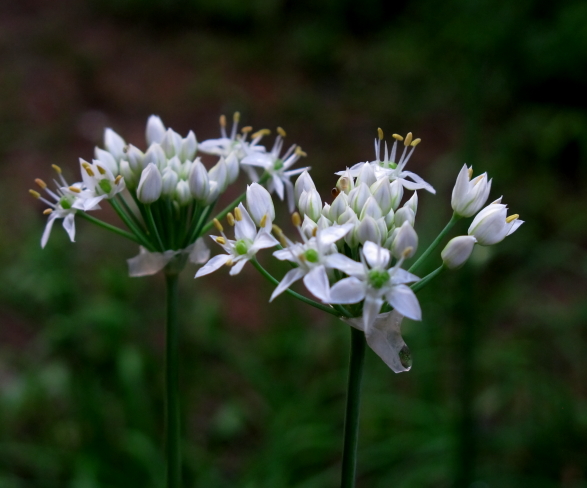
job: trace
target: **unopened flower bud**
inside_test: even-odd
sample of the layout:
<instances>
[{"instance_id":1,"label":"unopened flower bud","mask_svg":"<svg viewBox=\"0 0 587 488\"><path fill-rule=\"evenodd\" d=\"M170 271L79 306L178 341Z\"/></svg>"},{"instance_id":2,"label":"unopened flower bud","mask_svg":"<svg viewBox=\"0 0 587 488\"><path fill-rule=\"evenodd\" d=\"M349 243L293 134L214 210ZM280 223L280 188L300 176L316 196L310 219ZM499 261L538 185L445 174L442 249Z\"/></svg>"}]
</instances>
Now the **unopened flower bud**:
<instances>
[{"instance_id":1,"label":"unopened flower bud","mask_svg":"<svg viewBox=\"0 0 587 488\"><path fill-rule=\"evenodd\" d=\"M307 192L311 190L316 190L315 185L310 175L307 170L300 174L295 183L294 190L295 202L299 202L300 197L303 191Z\"/></svg>"},{"instance_id":2,"label":"unopened flower bud","mask_svg":"<svg viewBox=\"0 0 587 488\"><path fill-rule=\"evenodd\" d=\"M211 204L217 200L220 194L220 189L216 181L209 181L209 192L207 197L206 198L203 203L207 206Z\"/></svg>"},{"instance_id":3,"label":"unopened flower bud","mask_svg":"<svg viewBox=\"0 0 587 488\"><path fill-rule=\"evenodd\" d=\"M224 157L221 157L217 163L212 167L208 173L209 179L217 182L220 193L224 192L228 184L228 171Z\"/></svg>"},{"instance_id":4,"label":"unopened flower bud","mask_svg":"<svg viewBox=\"0 0 587 488\"><path fill-rule=\"evenodd\" d=\"M182 139L181 136L171 129L167 129L164 137L160 144L165 153L167 158L171 158L179 153L182 143Z\"/></svg>"},{"instance_id":5,"label":"unopened flower bud","mask_svg":"<svg viewBox=\"0 0 587 488\"><path fill-rule=\"evenodd\" d=\"M403 186L399 180L394 180L390 185L391 195L392 207L394 211L398 209L400 203L403 197Z\"/></svg>"},{"instance_id":6,"label":"unopened flower bud","mask_svg":"<svg viewBox=\"0 0 587 488\"><path fill-rule=\"evenodd\" d=\"M373 196L372 196L367 199L364 205L359 216L359 219L362 220L367 216L373 217L371 218L375 219L379 219L382 215L381 209Z\"/></svg>"},{"instance_id":7,"label":"unopened flower bud","mask_svg":"<svg viewBox=\"0 0 587 488\"><path fill-rule=\"evenodd\" d=\"M364 183L362 183L353 190L349 195L349 203L353 210L359 215L367 200L371 197L371 193L368 186Z\"/></svg>"},{"instance_id":8,"label":"unopened flower bud","mask_svg":"<svg viewBox=\"0 0 587 488\"><path fill-rule=\"evenodd\" d=\"M137 197L139 201L145 204L150 204L158 200L161 195L162 189L162 177L157 167L154 163L149 163L145 169L142 172L137 191Z\"/></svg>"},{"instance_id":9,"label":"unopened flower bud","mask_svg":"<svg viewBox=\"0 0 587 488\"><path fill-rule=\"evenodd\" d=\"M99 148L100 147L95 147L95 159L97 160L111 171L113 175L119 175L119 166L116 160L113 155L109 152Z\"/></svg>"},{"instance_id":10,"label":"unopened flower bud","mask_svg":"<svg viewBox=\"0 0 587 488\"><path fill-rule=\"evenodd\" d=\"M203 202L207 200L210 192L209 178L206 169L199 159L201 158L196 158L192 165L188 178L189 187L193 197L199 202Z\"/></svg>"},{"instance_id":11,"label":"unopened flower bud","mask_svg":"<svg viewBox=\"0 0 587 488\"><path fill-rule=\"evenodd\" d=\"M303 233L308 239L312 237L317 230L318 228L317 223L312 220L311 218L306 215L305 215L303 221L301 225L301 229Z\"/></svg>"},{"instance_id":12,"label":"unopened flower bud","mask_svg":"<svg viewBox=\"0 0 587 488\"><path fill-rule=\"evenodd\" d=\"M314 188L308 192L303 191L300 197L298 207L300 211L303 215L308 215L312 220L316 222L320 218L322 206L321 198L318 192Z\"/></svg>"},{"instance_id":13,"label":"unopened flower bud","mask_svg":"<svg viewBox=\"0 0 587 488\"><path fill-rule=\"evenodd\" d=\"M138 180L137 174L131 169L129 162L125 160L120 160L120 175L122 175L124 179L126 186L129 190L135 190Z\"/></svg>"},{"instance_id":14,"label":"unopened flower bud","mask_svg":"<svg viewBox=\"0 0 587 488\"><path fill-rule=\"evenodd\" d=\"M396 227L401 227L404 222L408 222L413 228L415 221L415 215L412 209L409 207L404 206L395 212L394 221Z\"/></svg>"},{"instance_id":15,"label":"unopened flower bud","mask_svg":"<svg viewBox=\"0 0 587 488\"><path fill-rule=\"evenodd\" d=\"M404 204L404 207L408 207L413 211L414 215L417 213L418 203L418 195L416 191L415 191L411 198Z\"/></svg>"},{"instance_id":16,"label":"unopened flower bud","mask_svg":"<svg viewBox=\"0 0 587 488\"><path fill-rule=\"evenodd\" d=\"M362 244L368 241L371 241L380 245L382 236L379 227L374 219L370 216L366 216L360 223L356 228L356 237L358 241Z\"/></svg>"},{"instance_id":17,"label":"unopened flower bud","mask_svg":"<svg viewBox=\"0 0 587 488\"><path fill-rule=\"evenodd\" d=\"M358 223L358 218L356 214L352 209L351 207L347 207L343 213L338 217L337 222L337 223L341 225L346 223L349 222L353 222L357 221Z\"/></svg>"},{"instance_id":18,"label":"unopened flower bud","mask_svg":"<svg viewBox=\"0 0 587 488\"><path fill-rule=\"evenodd\" d=\"M143 152L133 145L129 144L126 149L126 154L125 158L128 162L132 170L138 174L145 168L148 163L144 163L145 155Z\"/></svg>"},{"instance_id":19,"label":"unopened flower bud","mask_svg":"<svg viewBox=\"0 0 587 488\"><path fill-rule=\"evenodd\" d=\"M187 136L182 142L180 147L178 156L182 162L188 161L192 161L196 153L197 147L197 141L194 132L190 131Z\"/></svg>"},{"instance_id":20,"label":"unopened flower bud","mask_svg":"<svg viewBox=\"0 0 587 488\"><path fill-rule=\"evenodd\" d=\"M507 217L507 208L505 204L492 203L478 213L468 230L468 234L474 236L479 244L486 246L496 244L515 231L524 222L519 220L517 215Z\"/></svg>"},{"instance_id":21,"label":"unopened flower bud","mask_svg":"<svg viewBox=\"0 0 587 488\"><path fill-rule=\"evenodd\" d=\"M348 199L346 193L340 192L331 204L330 209L329 216L331 220L336 221L343 214L348 207Z\"/></svg>"},{"instance_id":22,"label":"unopened flower bud","mask_svg":"<svg viewBox=\"0 0 587 488\"><path fill-rule=\"evenodd\" d=\"M168 168L172 170L178 174L181 168L181 163L180 159L176 156L172 156L167 162L166 168ZM165 168L161 170L162 172Z\"/></svg>"},{"instance_id":23,"label":"unopened flower bud","mask_svg":"<svg viewBox=\"0 0 587 488\"><path fill-rule=\"evenodd\" d=\"M192 200L192 196L190 190L188 182L184 180L180 180L177 184L174 195L175 199L180 206L185 206L189 204Z\"/></svg>"},{"instance_id":24,"label":"unopened flower bud","mask_svg":"<svg viewBox=\"0 0 587 488\"><path fill-rule=\"evenodd\" d=\"M227 157L225 161L227 170L227 180L228 184L234 183L237 179L239 175L239 171L240 167L239 162L236 151L232 151Z\"/></svg>"},{"instance_id":25,"label":"unopened flower bud","mask_svg":"<svg viewBox=\"0 0 587 488\"><path fill-rule=\"evenodd\" d=\"M143 162L145 169L150 163L154 163L159 169L161 171L166 167L167 163L167 158L164 151L159 144L153 143L149 148L145 154Z\"/></svg>"},{"instance_id":26,"label":"unopened flower bud","mask_svg":"<svg viewBox=\"0 0 587 488\"><path fill-rule=\"evenodd\" d=\"M407 259L411 257L416 253L418 245L418 238L417 234L409 222L405 221L399 229L392 244L392 254L397 259L403 257Z\"/></svg>"},{"instance_id":27,"label":"unopened flower bud","mask_svg":"<svg viewBox=\"0 0 587 488\"><path fill-rule=\"evenodd\" d=\"M461 169L458 176L452 193L451 206L456 214L463 217L470 217L476 214L479 210L486 202L491 188L491 180L488 181L486 172L483 174L471 180L472 168L467 168L466 163Z\"/></svg>"},{"instance_id":28,"label":"unopened flower bud","mask_svg":"<svg viewBox=\"0 0 587 488\"><path fill-rule=\"evenodd\" d=\"M355 185L361 185L359 184L364 183L369 187L375 183L377 179L373 168L371 164L365 163L361 168L357 177Z\"/></svg>"},{"instance_id":29,"label":"unopened flower bud","mask_svg":"<svg viewBox=\"0 0 587 488\"><path fill-rule=\"evenodd\" d=\"M456 269L464 265L472 253L476 240L474 236L459 236L450 240L441 253L442 260L445 266L450 269Z\"/></svg>"},{"instance_id":30,"label":"unopened flower bud","mask_svg":"<svg viewBox=\"0 0 587 488\"><path fill-rule=\"evenodd\" d=\"M336 184L336 189L341 192L343 192L348 195L354 188L354 179L350 175L348 168L344 175L339 178Z\"/></svg>"},{"instance_id":31,"label":"unopened flower bud","mask_svg":"<svg viewBox=\"0 0 587 488\"><path fill-rule=\"evenodd\" d=\"M260 226L261 221L266 214L271 223L275 218L275 211L272 199L268 191L263 187L257 183L253 183L247 187L246 196L246 201L250 216L257 225Z\"/></svg>"},{"instance_id":32,"label":"unopened flower bud","mask_svg":"<svg viewBox=\"0 0 587 488\"><path fill-rule=\"evenodd\" d=\"M162 180L162 194L167 197L172 197L175 192L177 184L179 179L177 173L168 167L163 171ZM189 190L189 184L188 187Z\"/></svg>"},{"instance_id":33,"label":"unopened flower bud","mask_svg":"<svg viewBox=\"0 0 587 488\"><path fill-rule=\"evenodd\" d=\"M390 229L393 227L395 227L395 214L393 210L393 209L386 214L384 218L388 229Z\"/></svg>"},{"instance_id":34,"label":"unopened flower bud","mask_svg":"<svg viewBox=\"0 0 587 488\"><path fill-rule=\"evenodd\" d=\"M124 157L124 148L126 144L123 138L111 129L107 128L104 133L104 145L107 151L111 153L112 155L117 161Z\"/></svg>"},{"instance_id":35,"label":"unopened flower bud","mask_svg":"<svg viewBox=\"0 0 587 488\"><path fill-rule=\"evenodd\" d=\"M370 191L381 209L383 215L387 214L392 208L392 201L391 186L387 177L378 180L370 187Z\"/></svg>"},{"instance_id":36,"label":"unopened flower bud","mask_svg":"<svg viewBox=\"0 0 587 488\"><path fill-rule=\"evenodd\" d=\"M322 214L317 223L318 229L319 230L323 230L327 228L332 226L332 222L328 218L323 215Z\"/></svg>"},{"instance_id":37,"label":"unopened flower bud","mask_svg":"<svg viewBox=\"0 0 587 488\"><path fill-rule=\"evenodd\" d=\"M155 143L160 144L165 136L166 129L160 117L153 115L151 115L148 120L146 130L146 139L149 146Z\"/></svg>"}]
</instances>

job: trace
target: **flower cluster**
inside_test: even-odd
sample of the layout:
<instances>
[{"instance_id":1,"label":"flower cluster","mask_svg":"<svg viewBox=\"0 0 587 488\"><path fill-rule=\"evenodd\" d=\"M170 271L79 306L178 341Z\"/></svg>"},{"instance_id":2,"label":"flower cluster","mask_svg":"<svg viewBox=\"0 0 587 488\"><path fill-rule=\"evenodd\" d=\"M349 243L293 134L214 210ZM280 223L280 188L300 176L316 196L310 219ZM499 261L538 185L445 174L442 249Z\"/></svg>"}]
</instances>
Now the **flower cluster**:
<instances>
[{"instance_id":1,"label":"flower cluster","mask_svg":"<svg viewBox=\"0 0 587 488\"><path fill-rule=\"evenodd\" d=\"M490 245L497 243L516 230L522 222L517 215L507 217L507 208L500 199L481 210L489 195L491 183L484 174L472 179L472 168L463 167L457 178L452 197L453 218L445 230L409 270L403 269L404 263L415 255L418 247L418 236L414 228L418 206L418 188L434 193L434 188L416 174L404 169L421 139L413 139L411 132L405 137L395 134L391 152L385 143L384 158L380 158L383 133L380 129L375 143L376 157L374 161L360 163L337 173L339 178L333 191L331 203L324 203L308 171L302 171L293 188L293 198L297 210L291 217L299 235L298 241L289 239L279 226L273 225L273 233L283 247L272 254L279 260L288 262L292 267L277 284L270 301L289 289L291 285L300 279L310 293L351 325L364 331L369 344L395 372L409 369L405 346L399 334L399 325L403 317L420 321L422 312L414 290L434 276L421 279L412 273L431 252L457 220L477 214L469 229L468 235L453 238L441 253L443 267L451 269L461 266L469 257L475 244ZM278 244L270 242L266 235L273 208L268 192L247 198L249 209L259 206L258 218L266 218L258 233L249 223L248 244L238 251L239 222L236 223L237 241L230 241L224 235L214 238L228 254L215 257L197 273L197 277L219 269L223 263L233 267L231 274L239 273L246 261L253 260L257 250ZM266 153L254 156L256 161L272 158ZM404 198L406 191L415 190L408 198ZM398 161L399 144L404 144ZM264 245L255 245L258 239Z\"/></svg>"},{"instance_id":2,"label":"flower cluster","mask_svg":"<svg viewBox=\"0 0 587 488\"><path fill-rule=\"evenodd\" d=\"M49 216L41 244L45 247L55 220L61 218L72 242L75 238L74 217L76 213L91 221L140 243L142 260L153 259L147 253L194 249L192 245L204 231L211 227L210 216L216 202L229 185L236 181L242 168L258 186L265 185L283 200L287 192L293 204L293 185L290 178L308 168L289 169L305 153L295 144L281 157L281 150L286 133L281 127L277 129L278 134L272 148L268 150L260 143L271 132L265 128L253 134L250 126L238 130L240 115L235 113L229 135L225 116L220 117L221 138L198 142L193 130L183 137L171 128L166 128L159 116L150 116L146 125L146 146L144 150L129 143L111 129L105 129L103 148L96 146L92 162L80 159L81 181L70 185L62 175L61 167L53 165L58 175L55 191L40 179L34 180L46 195L31 189L31 194L50 207L44 213ZM85 213L99 209L102 200L107 200L114 208L130 232L111 226ZM208 170L202 160L202 154L217 160ZM142 276L134 261L133 269ZM255 167L263 169L259 175Z\"/></svg>"}]
</instances>

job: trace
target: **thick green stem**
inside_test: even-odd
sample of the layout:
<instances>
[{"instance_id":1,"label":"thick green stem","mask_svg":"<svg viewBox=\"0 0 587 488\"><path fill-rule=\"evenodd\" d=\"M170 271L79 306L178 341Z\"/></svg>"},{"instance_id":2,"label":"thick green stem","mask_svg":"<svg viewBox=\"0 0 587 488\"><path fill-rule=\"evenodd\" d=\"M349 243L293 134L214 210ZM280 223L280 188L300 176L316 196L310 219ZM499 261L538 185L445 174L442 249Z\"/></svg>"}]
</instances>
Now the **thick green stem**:
<instances>
[{"instance_id":1,"label":"thick green stem","mask_svg":"<svg viewBox=\"0 0 587 488\"><path fill-rule=\"evenodd\" d=\"M452 228L455 224L461 217L454 213L451 219L445 227L431 244L418 259L409 269L408 271L414 273L418 267L422 265L428 257L436 248Z\"/></svg>"},{"instance_id":2,"label":"thick green stem","mask_svg":"<svg viewBox=\"0 0 587 488\"><path fill-rule=\"evenodd\" d=\"M442 265L419 281L410 286L415 293L417 292L424 287L432 280L437 276L445 269L444 265Z\"/></svg>"},{"instance_id":3,"label":"thick green stem","mask_svg":"<svg viewBox=\"0 0 587 488\"><path fill-rule=\"evenodd\" d=\"M363 331L350 327L351 335L350 363L349 368L344 435L343 453L341 475L341 488L354 488L356 475L357 446L358 442L361 389L366 343Z\"/></svg>"},{"instance_id":4,"label":"thick green stem","mask_svg":"<svg viewBox=\"0 0 587 488\"><path fill-rule=\"evenodd\" d=\"M166 417L165 428L165 443L167 478L167 488L179 488L181 479L180 429L180 414L178 377L179 365L179 354L178 350L179 344L178 305L178 273L166 273L167 297L166 351L165 364L166 379L165 386L166 391L165 412Z\"/></svg>"},{"instance_id":5,"label":"thick green stem","mask_svg":"<svg viewBox=\"0 0 587 488\"><path fill-rule=\"evenodd\" d=\"M111 225L96 218L91 216L84 212L78 212L75 214L103 228L111 231L117 234L135 242L141 244L141 242L135 235L128 232L115 226Z\"/></svg>"},{"instance_id":6,"label":"thick green stem","mask_svg":"<svg viewBox=\"0 0 587 488\"><path fill-rule=\"evenodd\" d=\"M147 205L145 206L147 218L147 223L150 231L155 238L161 252L165 251L165 246L163 243L153 216L151 205Z\"/></svg>"}]
</instances>

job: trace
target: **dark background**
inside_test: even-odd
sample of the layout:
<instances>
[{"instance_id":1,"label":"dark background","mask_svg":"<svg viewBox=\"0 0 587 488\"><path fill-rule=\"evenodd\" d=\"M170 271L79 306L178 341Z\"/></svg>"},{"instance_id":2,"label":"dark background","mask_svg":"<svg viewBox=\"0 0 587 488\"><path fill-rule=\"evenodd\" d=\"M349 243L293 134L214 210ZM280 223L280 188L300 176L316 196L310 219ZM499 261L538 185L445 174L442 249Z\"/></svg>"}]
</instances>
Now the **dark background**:
<instances>
[{"instance_id":1,"label":"dark background","mask_svg":"<svg viewBox=\"0 0 587 488\"><path fill-rule=\"evenodd\" d=\"M479 250L464 269L441 277L420 294L424 320L403 325L414 360L413 371L395 376L370 350L367 355L360 437L359 487L576 488L587 486L587 253L586 211L587 135L587 3L580 0L557 1L415 0L410 1L132 0L2 2L0 21L0 486L4 488L162 487L163 278L128 279L125 259L136 254L136 247L77 218L77 244L70 244L59 222L45 251L38 246L46 218L27 192L36 177L51 178L50 164L58 163L73 180L79 157L90 158L107 125L141 148L145 121L153 112L182 134L193 128L199 140L218 136L218 114L241 110L244 123L258 128L284 126L290 140L303 146L324 199L328 199L336 170L372 158L372 143L378 126L388 133L412 131L424 140L409 165L439 190L436 196L421 193L417 228L422 244L429 242L450 218L450 190L464 161L494 178L492 200L500 196L527 223L500 245ZM182 322L181 369L186 487L324 488L338 485L348 342L348 326L283 297L268 305L271 288L249 266L235 279L222 272L195 282L193 266L184 273L181 290ZM115 223L115 217L105 209L100 216Z\"/></svg>"}]
</instances>

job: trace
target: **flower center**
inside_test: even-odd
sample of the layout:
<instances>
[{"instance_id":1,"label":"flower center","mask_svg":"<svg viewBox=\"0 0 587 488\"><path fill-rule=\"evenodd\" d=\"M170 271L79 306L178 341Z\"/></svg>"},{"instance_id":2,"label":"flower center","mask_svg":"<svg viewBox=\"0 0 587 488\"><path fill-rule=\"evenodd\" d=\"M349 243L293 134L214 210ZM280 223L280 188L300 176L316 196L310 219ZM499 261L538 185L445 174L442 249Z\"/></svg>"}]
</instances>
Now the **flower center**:
<instances>
[{"instance_id":1,"label":"flower center","mask_svg":"<svg viewBox=\"0 0 587 488\"><path fill-rule=\"evenodd\" d=\"M241 239L236 242L235 247L236 251L239 255L243 255L247 253L248 251L249 246L247 242L245 240Z\"/></svg>"},{"instance_id":2,"label":"flower center","mask_svg":"<svg viewBox=\"0 0 587 488\"><path fill-rule=\"evenodd\" d=\"M283 160L281 159L277 159L274 164L274 170L279 170L283 168L284 164Z\"/></svg>"},{"instance_id":3,"label":"flower center","mask_svg":"<svg viewBox=\"0 0 587 488\"><path fill-rule=\"evenodd\" d=\"M101 179L98 184L101 189L106 193L110 193L110 192L112 189L112 185L110 181L106 179Z\"/></svg>"},{"instance_id":4,"label":"flower center","mask_svg":"<svg viewBox=\"0 0 587 488\"><path fill-rule=\"evenodd\" d=\"M319 260L319 255L317 251L313 249L307 249L309 250L305 251L304 256L307 261L311 263L317 263Z\"/></svg>"},{"instance_id":5,"label":"flower center","mask_svg":"<svg viewBox=\"0 0 587 488\"><path fill-rule=\"evenodd\" d=\"M390 273L386 270L379 270L375 269L369 271L368 275L368 279L369 283L373 288L378 289L382 288L390 279Z\"/></svg>"},{"instance_id":6,"label":"flower center","mask_svg":"<svg viewBox=\"0 0 587 488\"><path fill-rule=\"evenodd\" d=\"M388 169L393 169L397 168L397 163L395 163L391 161L382 161L379 163L381 167Z\"/></svg>"},{"instance_id":7,"label":"flower center","mask_svg":"<svg viewBox=\"0 0 587 488\"><path fill-rule=\"evenodd\" d=\"M65 196L64 196L59 199L59 204L63 209L67 210L72 208L72 204L69 198Z\"/></svg>"}]
</instances>

